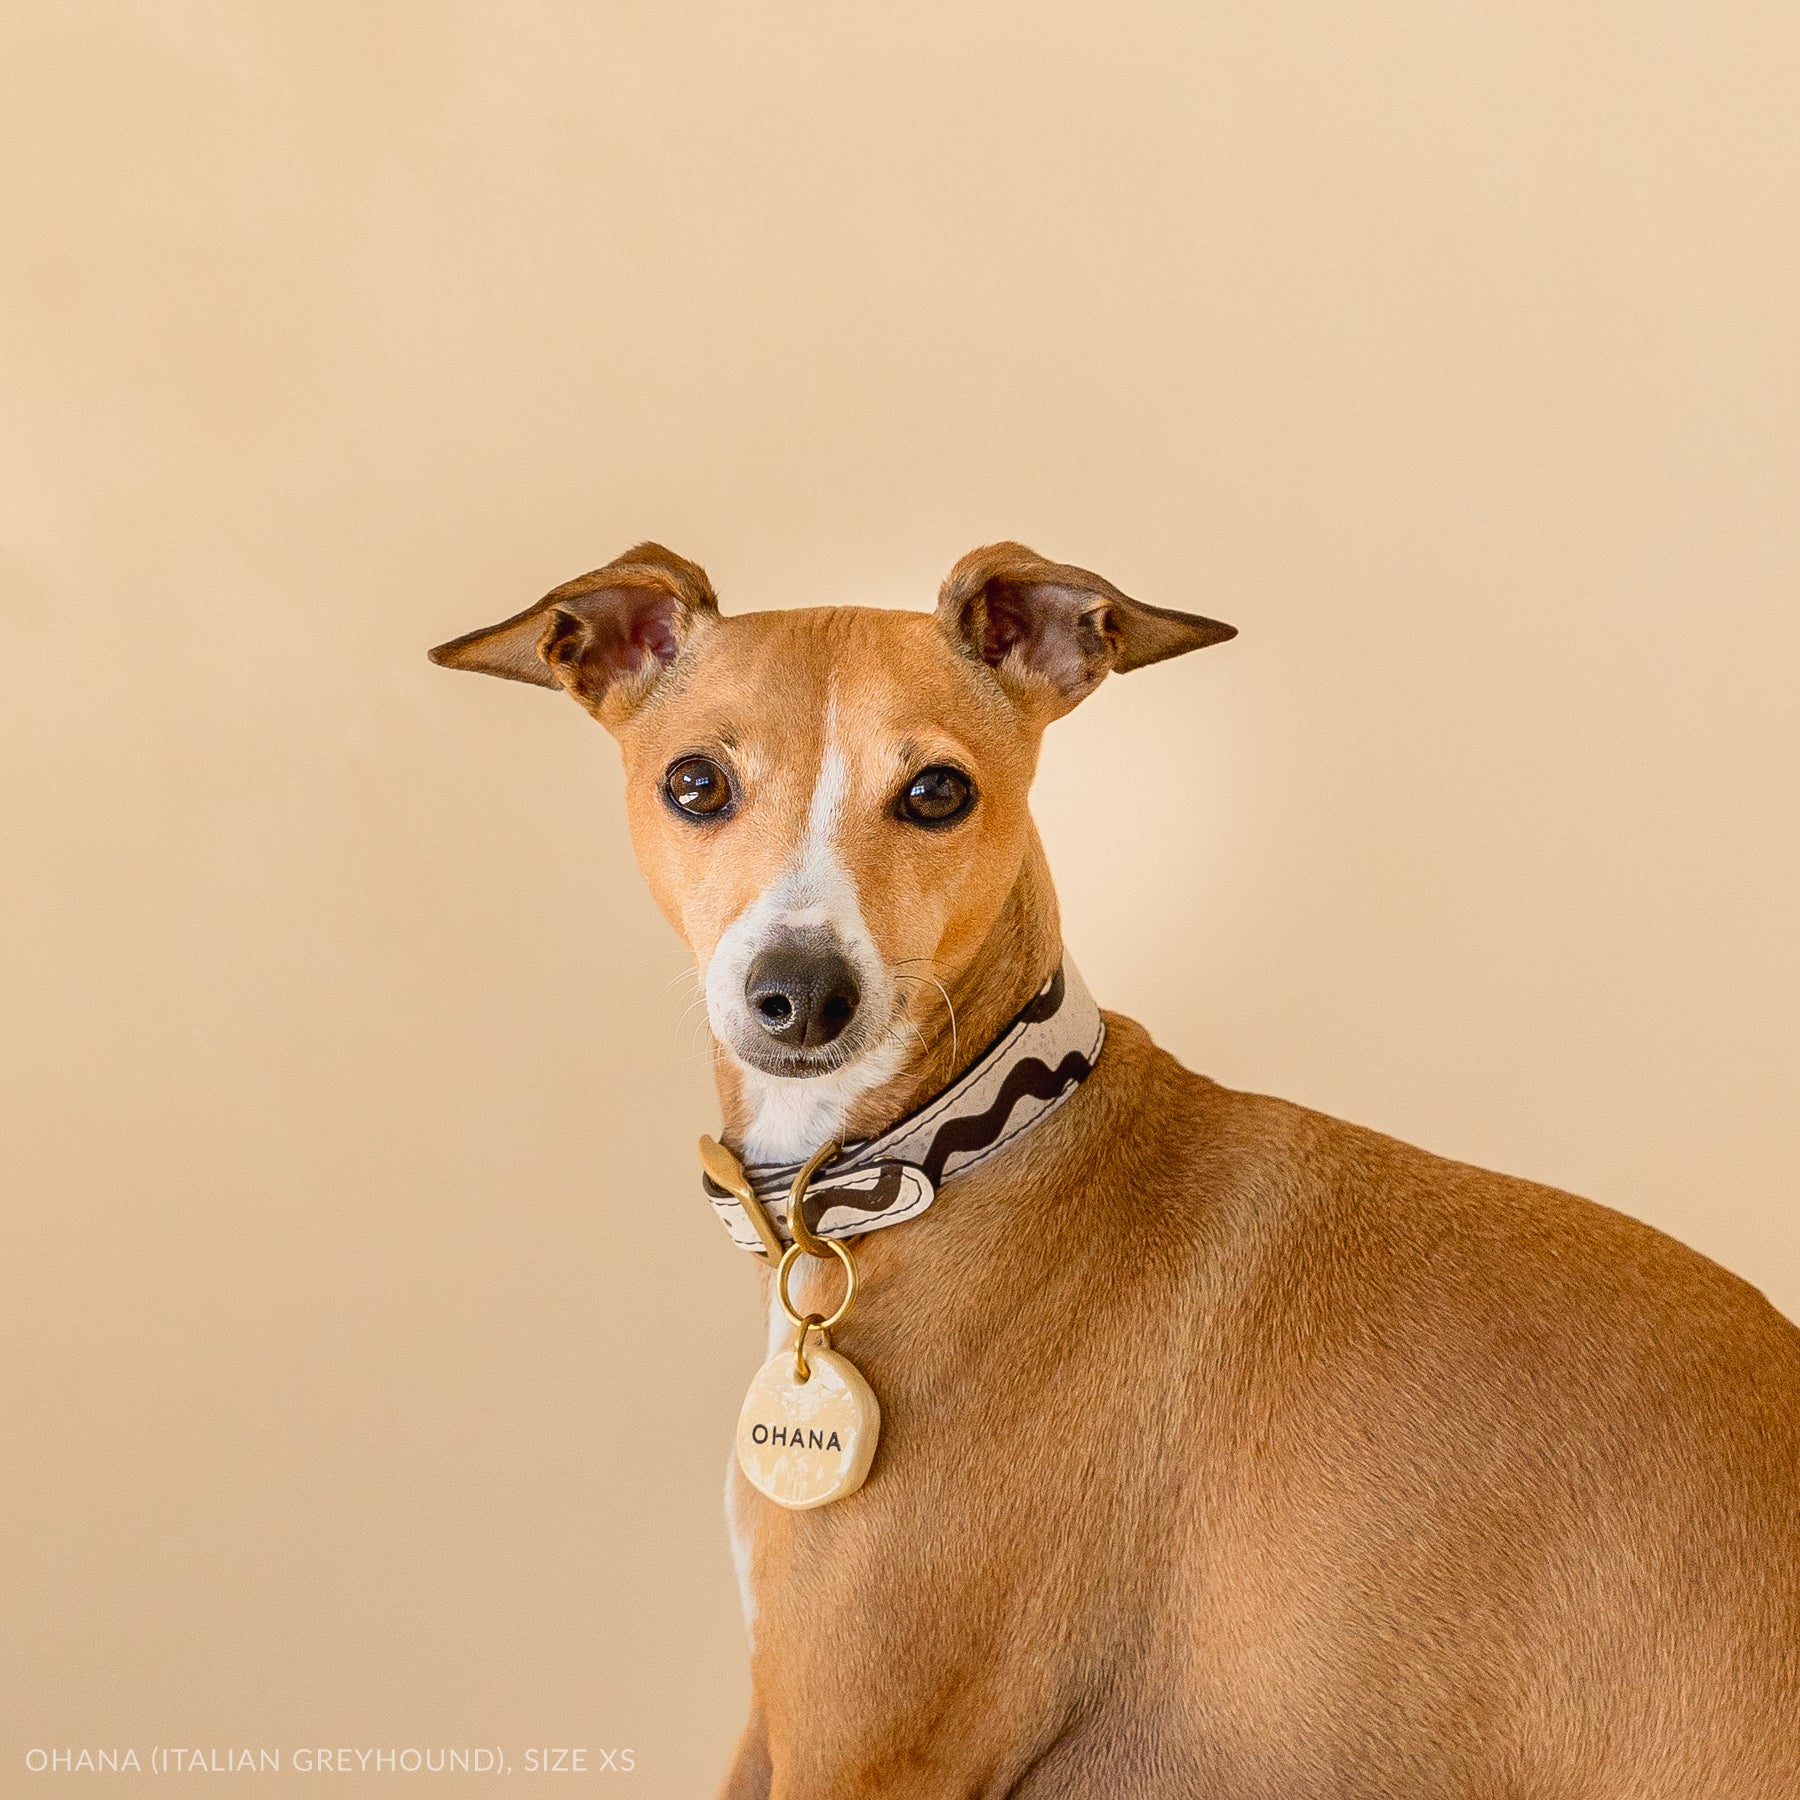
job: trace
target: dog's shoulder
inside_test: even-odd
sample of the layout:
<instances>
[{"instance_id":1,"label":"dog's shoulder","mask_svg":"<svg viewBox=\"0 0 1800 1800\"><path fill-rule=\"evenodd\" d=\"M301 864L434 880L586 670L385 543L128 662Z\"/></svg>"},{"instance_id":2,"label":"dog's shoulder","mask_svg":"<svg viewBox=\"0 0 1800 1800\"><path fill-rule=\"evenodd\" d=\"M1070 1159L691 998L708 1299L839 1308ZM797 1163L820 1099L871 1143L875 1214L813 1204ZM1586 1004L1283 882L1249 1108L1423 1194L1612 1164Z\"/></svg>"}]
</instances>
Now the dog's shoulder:
<instances>
[{"instance_id":1,"label":"dog's shoulder","mask_svg":"<svg viewBox=\"0 0 1800 1800\"><path fill-rule=\"evenodd\" d=\"M1107 1057L1115 1059L1099 1126L1113 1164L1154 1171L1165 1208L1217 1243L1228 1241L1282 1266L1284 1283L1309 1280L1332 1289L1353 1281L1367 1302L1383 1292L1401 1309L1481 1306L1496 1318L1517 1317L1522 1304L1574 1323L1603 1313L1648 1340L1668 1331L1775 1349L1788 1360L1800 1353L1800 1335L1754 1288L1691 1248L1635 1217L1552 1186L1463 1162L1278 1097L1233 1089L1185 1068L1134 1021L1108 1014Z\"/></svg>"}]
</instances>

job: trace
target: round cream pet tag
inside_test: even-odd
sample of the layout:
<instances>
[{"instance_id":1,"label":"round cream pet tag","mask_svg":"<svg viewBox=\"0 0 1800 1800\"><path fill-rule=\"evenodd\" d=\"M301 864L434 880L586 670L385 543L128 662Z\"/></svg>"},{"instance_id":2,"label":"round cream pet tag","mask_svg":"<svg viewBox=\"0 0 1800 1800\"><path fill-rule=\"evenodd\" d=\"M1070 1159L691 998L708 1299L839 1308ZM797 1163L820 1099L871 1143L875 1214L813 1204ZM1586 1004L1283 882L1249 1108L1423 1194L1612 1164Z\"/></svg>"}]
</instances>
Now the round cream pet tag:
<instances>
[{"instance_id":1,"label":"round cream pet tag","mask_svg":"<svg viewBox=\"0 0 1800 1800\"><path fill-rule=\"evenodd\" d=\"M813 1347L800 1357L790 1348L766 1362L750 1384L738 1425L736 1442L739 1464L752 1484L772 1501L796 1511L817 1507L852 1494L863 1484L873 1458L880 1427L880 1407L865 1378L845 1356L828 1348Z\"/></svg>"}]
</instances>

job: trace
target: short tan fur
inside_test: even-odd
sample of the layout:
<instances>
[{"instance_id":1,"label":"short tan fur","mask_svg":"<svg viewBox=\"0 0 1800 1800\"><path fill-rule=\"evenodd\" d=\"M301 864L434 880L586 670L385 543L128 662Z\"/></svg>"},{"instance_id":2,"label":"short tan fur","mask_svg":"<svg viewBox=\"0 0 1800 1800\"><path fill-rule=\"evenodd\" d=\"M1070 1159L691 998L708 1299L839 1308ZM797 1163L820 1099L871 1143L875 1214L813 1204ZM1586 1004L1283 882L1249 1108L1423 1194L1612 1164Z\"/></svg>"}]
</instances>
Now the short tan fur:
<instances>
[{"instance_id":1,"label":"short tan fur","mask_svg":"<svg viewBox=\"0 0 1800 1800\"><path fill-rule=\"evenodd\" d=\"M1097 1070L1070 1101L906 1225L858 1240L863 1292L840 1342L881 1396L885 1435L866 1486L817 1512L785 1513L734 1477L730 1509L749 1581L754 1707L724 1793L802 1800L913 1796L1610 1797L1800 1796L1800 1334L1745 1283L1641 1223L1567 1194L1446 1160L1276 1099L1230 1091L1177 1065L1136 1023L1112 1014ZM1232 636L1229 626L1136 603L1100 577L1001 543L959 562L932 615L836 608L723 617L701 569L645 544L504 622L434 650L437 662L566 689L618 738L627 771L630 834L650 888L703 971L728 1141L759 1161L879 1130L966 1065L1054 969L1062 943L1054 890L1027 804L1042 730L1106 677ZM942 768L967 778L965 810L944 822L907 815L907 783Z\"/></svg>"}]
</instances>

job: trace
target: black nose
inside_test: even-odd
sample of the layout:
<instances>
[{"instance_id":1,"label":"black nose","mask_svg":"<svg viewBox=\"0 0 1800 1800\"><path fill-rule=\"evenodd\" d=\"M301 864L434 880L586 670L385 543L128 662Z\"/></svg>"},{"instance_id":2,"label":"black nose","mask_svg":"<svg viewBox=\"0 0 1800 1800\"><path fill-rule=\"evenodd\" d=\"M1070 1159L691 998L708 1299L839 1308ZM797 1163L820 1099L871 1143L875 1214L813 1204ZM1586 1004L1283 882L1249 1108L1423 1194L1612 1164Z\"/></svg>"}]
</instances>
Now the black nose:
<instances>
[{"instance_id":1,"label":"black nose","mask_svg":"<svg viewBox=\"0 0 1800 1800\"><path fill-rule=\"evenodd\" d=\"M773 1040L787 1047L813 1049L832 1042L851 1023L861 996L848 961L838 951L785 946L764 950L753 959L746 978L746 997L753 1015Z\"/></svg>"}]
</instances>

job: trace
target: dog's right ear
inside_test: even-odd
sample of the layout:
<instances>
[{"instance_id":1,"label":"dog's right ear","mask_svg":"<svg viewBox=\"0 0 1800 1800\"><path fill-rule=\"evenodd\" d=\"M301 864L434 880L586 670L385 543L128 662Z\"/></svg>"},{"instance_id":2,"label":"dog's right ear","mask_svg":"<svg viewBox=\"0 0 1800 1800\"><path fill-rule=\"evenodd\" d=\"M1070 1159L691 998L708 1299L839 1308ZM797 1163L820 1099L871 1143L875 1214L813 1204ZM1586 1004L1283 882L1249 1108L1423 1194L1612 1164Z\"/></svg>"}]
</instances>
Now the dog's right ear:
<instances>
[{"instance_id":1,"label":"dog's right ear","mask_svg":"<svg viewBox=\"0 0 1800 1800\"><path fill-rule=\"evenodd\" d=\"M657 544L643 543L603 567L562 584L530 608L498 624L465 635L430 650L430 660L441 665L567 690L594 714L616 720L648 693L696 632L718 617L716 597L703 569Z\"/></svg>"}]
</instances>

